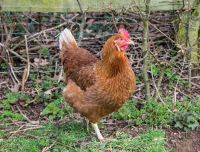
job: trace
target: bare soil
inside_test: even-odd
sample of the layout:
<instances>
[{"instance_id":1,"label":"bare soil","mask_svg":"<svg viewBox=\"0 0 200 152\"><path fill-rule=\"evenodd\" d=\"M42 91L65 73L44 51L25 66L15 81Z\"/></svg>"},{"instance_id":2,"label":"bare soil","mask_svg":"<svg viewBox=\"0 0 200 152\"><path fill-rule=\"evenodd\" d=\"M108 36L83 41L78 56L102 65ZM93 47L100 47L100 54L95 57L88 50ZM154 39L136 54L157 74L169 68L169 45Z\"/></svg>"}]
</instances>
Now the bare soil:
<instances>
[{"instance_id":1,"label":"bare soil","mask_svg":"<svg viewBox=\"0 0 200 152\"><path fill-rule=\"evenodd\" d=\"M172 152L200 152L200 127L199 129L192 131L185 133L187 132L182 132L178 130L174 129L171 129L167 130L166 134L168 145L167 145Z\"/></svg>"},{"instance_id":2,"label":"bare soil","mask_svg":"<svg viewBox=\"0 0 200 152\"><path fill-rule=\"evenodd\" d=\"M200 152L200 128L197 129L193 131L185 132L179 130L175 128L165 129L166 133L167 147L171 152ZM134 125L132 124L127 122L121 121L117 121L117 122L110 120L106 120L109 121L110 125L106 125L105 130L101 130L104 132L105 135L106 131L109 135L107 136L116 136L112 134L114 134L118 131L124 131L130 134L134 137L135 137L142 133L144 133L150 128L147 126L143 127L145 126L139 127L140 126L134 127Z\"/></svg>"}]
</instances>

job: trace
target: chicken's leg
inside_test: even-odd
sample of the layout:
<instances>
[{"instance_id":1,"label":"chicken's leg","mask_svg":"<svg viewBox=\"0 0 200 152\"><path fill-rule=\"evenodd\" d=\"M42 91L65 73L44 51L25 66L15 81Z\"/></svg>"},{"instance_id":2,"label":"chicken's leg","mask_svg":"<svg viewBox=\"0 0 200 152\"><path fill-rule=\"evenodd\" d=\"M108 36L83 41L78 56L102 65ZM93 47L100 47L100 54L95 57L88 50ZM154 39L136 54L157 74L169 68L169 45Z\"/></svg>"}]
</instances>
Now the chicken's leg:
<instances>
[{"instance_id":1,"label":"chicken's leg","mask_svg":"<svg viewBox=\"0 0 200 152\"><path fill-rule=\"evenodd\" d=\"M104 141L104 138L100 132L99 128L98 127L97 123L91 123L92 127L94 128L95 132L96 133L98 138L100 141Z\"/></svg>"}]
</instances>

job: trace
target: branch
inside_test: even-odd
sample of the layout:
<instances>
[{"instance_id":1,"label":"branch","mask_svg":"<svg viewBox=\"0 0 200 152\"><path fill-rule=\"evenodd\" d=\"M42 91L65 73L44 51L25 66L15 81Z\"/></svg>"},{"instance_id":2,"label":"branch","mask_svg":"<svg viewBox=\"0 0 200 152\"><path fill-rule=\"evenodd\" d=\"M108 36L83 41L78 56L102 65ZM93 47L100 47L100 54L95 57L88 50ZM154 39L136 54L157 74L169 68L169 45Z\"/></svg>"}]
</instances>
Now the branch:
<instances>
[{"instance_id":1,"label":"branch","mask_svg":"<svg viewBox=\"0 0 200 152\"><path fill-rule=\"evenodd\" d=\"M180 74L177 80L176 85L174 88L175 88L174 91L174 96L173 103L176 104L177 94L177 87L182 74L185 66L186 57L184 56L183 62Z\"/></svg>"},{"instance_id":2,"label":"branch","mask_svg":"<svg viewBox=\"0 0 200 152\"><path fill-rule=\"evenodd\" d=\"M82 7L79 0L77 0L77 2L79 6L80 11L82 15L82 21L80 25L80 32L78 40L79 46L82 40L83 36L84 27L86 23L86 18L85 20L86 16L86 13L84 12L83 11Z\"/></svg>"},{"instance_id":3,"label":"branch","mask_svg":"<svg viewBox=\"0 0 200 152\"><path fill-rule=\"evenodd\" d=\"M28 63L27 61L27 66L25 67L22 79L22 86L21 90L24 91L26 81L27 81L29 76L30 70L30 66L29 53L28 46L27 37L25 34L24 38L25 36L25 43L26 49L27 59Z\"/></svg>"},{"instance_id":4,"label":"branch","mask_svg":"<svg viewBox=\"0 0 200 152\"><path fill-rule=\"evenodd\" d=\"M146 100L149 100L150 98L150 84L148 74L149 62L150 60L149 55L148 51L149 53L149 38L148 40L149 34L149 16L150 12L149 8L150 0L146 0L145 7L146 5L146 13L143 20L144 29L143 36L143 49L144 63L143 72L145 87L145 94Z\"/></svg>"},{"instance_id":5,"label":"branch","mask_svg":"<svg viewBox=\"0 0 200 152\"><path fill-rule=\"evenodd\" d=\"M156 90L157 94L157 95L162 103L165 104L165 103L161 97L158 89L156 85L155 80L153 76L153 74L152 74L151 74L152 78L153 84ZM151 72L152 73L152 65L151 67Z\"/></svg>"}]
</instances>

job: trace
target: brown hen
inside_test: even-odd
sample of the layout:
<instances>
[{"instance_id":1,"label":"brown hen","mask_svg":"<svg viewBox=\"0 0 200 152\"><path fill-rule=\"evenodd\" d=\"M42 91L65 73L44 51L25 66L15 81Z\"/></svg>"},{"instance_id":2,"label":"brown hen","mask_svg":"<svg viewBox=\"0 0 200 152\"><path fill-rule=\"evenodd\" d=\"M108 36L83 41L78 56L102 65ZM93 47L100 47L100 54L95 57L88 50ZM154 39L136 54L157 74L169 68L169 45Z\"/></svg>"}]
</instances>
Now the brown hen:
<instances>
[{"instance_id":1,"label":"brown hen","mask_svg":"<svg viewBox=\"0 0 200 152\"><path fill-rule=\"evenodd\" d=\"M67 102L77 111L82 115L86 117L92 124L99 140L104 140L104 139L99 130L97 124L102 118L113 112L118 110L129 98L134 92L136 88L135 75L125 53L128 48L129 48L129 44L133 44L133 42L127 31L124 29L120 29L118 34L116 34L109 38L105 44L102 50L102 57L101 61L88 51L78 46L70 30L66 29L61 32L59 40L61 53L60 54L61 61L63 65L67 85L63 91L63 95L66 102Z\"/></svg>"}]
</instances>

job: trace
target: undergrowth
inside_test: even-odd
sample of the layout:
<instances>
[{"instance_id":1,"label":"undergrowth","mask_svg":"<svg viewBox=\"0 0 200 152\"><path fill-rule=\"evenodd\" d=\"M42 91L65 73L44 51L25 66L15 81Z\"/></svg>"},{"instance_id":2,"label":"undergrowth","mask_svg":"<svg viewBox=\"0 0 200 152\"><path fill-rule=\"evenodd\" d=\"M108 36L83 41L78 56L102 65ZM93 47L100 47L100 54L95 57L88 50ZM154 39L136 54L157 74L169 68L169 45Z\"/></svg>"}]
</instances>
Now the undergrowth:
<instances>
[{"instance_id":1,"label":"undergrowth","mask_svg":"<svg viewBox=\"0 0 200 152\"><path fill-rule=\"evenodd\" d=\"M168 127L166 128L173 126L186 130L194 129L198 127L199 125L198 121L200 121L200 102L193 102L187 101L177 102L175 106L172 102L166 102L165 105L154 100L150 100L152 101L149 101L140 109L137 108L137 103L134 101L130 101L126 104L117 112L113 113L112 117L119 120L127 120L132 121L137 125L147 125L147 124L155 127L157 126L164 127ZM181 126L184 124L184 127Z\"/></svg>"},{"instance_id":2,"label":"undergrowth","mask_svg":"<svg viewBox=\"0 0 200 152\"><path fill-rule=\"evenodd\" d=\"M44 108L42 112L39 114L42 116L46 116L50 119L52 120L57 119L62 119L63 117L71 115L73 111L71 107L67 104L65 104L63 99L62 92L62 88L64 87L64 83L62 82L58 82L55 78L51 76L52 70L52 68L48 68L45 72L38 75L34 73L31 73L30 76L29 81L32 82L31 84L33 88L33 94L29 92L7 92L4 99L0 102L0 111L1 109L2 113L0 116L0 120L10 119L18 121L24 120L24 117L20 114L18 109L16 109L16 106L26 108L38 103L42 104Z\"/></svg>"}]
</instances>

